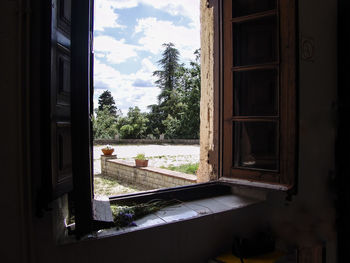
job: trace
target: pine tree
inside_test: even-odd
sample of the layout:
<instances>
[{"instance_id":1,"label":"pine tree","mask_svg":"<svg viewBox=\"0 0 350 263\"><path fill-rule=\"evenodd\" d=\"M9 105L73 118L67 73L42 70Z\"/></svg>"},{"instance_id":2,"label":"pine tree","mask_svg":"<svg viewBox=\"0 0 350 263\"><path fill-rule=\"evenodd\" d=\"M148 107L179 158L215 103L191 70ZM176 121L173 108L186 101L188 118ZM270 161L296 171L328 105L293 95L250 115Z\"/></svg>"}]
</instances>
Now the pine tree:
<instances>
[{"instance_id":1,"label":"pine tree","mask_svg":"<svg viewBox=\"0 0 350 263\"><path fill-rule=\"evenodd\" d=\"M113 97L110 91L106 90L99 96L98 102L99 106L98 105L98 110L102 111L106 106L109 110L110 114L116 117L117 117L117 107L115 104L114 98Z\"/></svg>"},{"instance_id":2,"label":"pine tree","mask_svg":"<svg viewBox=\"0 0 350 263\"><path fill-rule=\"evenodd\" d=\"M162 45L165 49L162 54L162 58L158 62L162 70L153 71L153 76L157 76L158 78L154 83L162 90L158 96L158 103L163 117L163 121L169 115L174 115L176 110L176 106L178 94L176 89L178 80L177 76L177 72L179 68L179 51L175 47L173 43L166 43Z\"/></svg>"}]
</instances>

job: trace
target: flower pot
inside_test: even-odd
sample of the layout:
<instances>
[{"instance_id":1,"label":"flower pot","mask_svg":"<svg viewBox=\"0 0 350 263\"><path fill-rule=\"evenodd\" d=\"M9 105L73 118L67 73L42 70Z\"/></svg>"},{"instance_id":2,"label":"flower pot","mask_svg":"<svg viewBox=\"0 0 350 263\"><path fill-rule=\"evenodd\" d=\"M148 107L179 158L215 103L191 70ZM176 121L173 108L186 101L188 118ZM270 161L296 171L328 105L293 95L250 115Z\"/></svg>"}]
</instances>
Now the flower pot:
<instances>
[{"instance_id":1,"label":"flower pot","mask_svg":"<svg viewBox=\"0 0 350 263\"><path fill-rule=\"evenodd\" d=\"M135 165L138 167L147 167L148 165L148 160L141 160L135 159Z\"/></svg>"},{"instance_id":2,"label":"flower pot","mask_svg":"<svg viewBox=\"0 0 350 263\"><path fill-rule=\"evenodd\" d=\"M103 148L102 151L104 155L111 155L114 151L114 149L113 148L109 149Z\"/></svg>"}]
</instances>

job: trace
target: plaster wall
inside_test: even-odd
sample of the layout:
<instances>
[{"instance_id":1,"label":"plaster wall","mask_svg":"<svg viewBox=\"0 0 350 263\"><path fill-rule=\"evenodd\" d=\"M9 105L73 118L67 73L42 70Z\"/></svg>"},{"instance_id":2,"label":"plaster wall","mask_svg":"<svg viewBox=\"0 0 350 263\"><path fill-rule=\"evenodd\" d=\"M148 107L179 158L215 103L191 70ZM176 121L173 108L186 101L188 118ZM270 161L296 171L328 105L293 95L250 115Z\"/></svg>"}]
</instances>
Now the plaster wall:
<instances>
[{"instance_id":1,"label":"plaster wall","mask_svg":"<svg viewBox=\"0 0 350 263\"><path fill-rule=\"evenodd\" d=\"M335 262L335 254L336 238L334 200L335 194L332 190L335 174L335 150L336 126L337 58L337 29L336 25L337 13L337 1L329 0L310 0L306 1L298 1L298 35L299 39L298 76L298 112L299 116L298 167L298 192L291 202L285 200L286 196L282 194L271 193L265 205L265 213L259 217L257 224L267 223L271 225L279 236L289 245L312 246L319 244L327 246L328 255L328 262ZM201 21L202 25L202 79L200 153L201 160L198 181L204 181L215 179L211 166L208 162L208 156L213 147L213 117L213 72L214 68L213 51L213 12L204 6L206 1L202 1Z\"/></svg>"},{"instance_id":2,"label":"plaster wall","mask_svg":"<svg viewBox=\"0 0 350 263\"><path fill-rule=\"evenodd\" d=\"M200 19L201 23L201 94L200 109L201 107L200 116L200 161L197 174L198 178L198 182L205 182L216 179L218 177L213 173L213 169L209 162L209 152L214 150L214 12L213 8L207 8L207 1L202 0L200 5L201 11Z\"/></svg>"},{"instance_id":3,"label":"plaster wall","mask_svg":"<svg viewBox=\"0 0 350 263\"><path fill-rule=\"evenodd\" d=\"M53 233L55 213L51 211L46 212L42 218L31 214L34 208L31 198L36 196L35 187L31 185L40 176L39 161L32 161L29 165L35 168L30 176L25 147L28 142L26 138L27 129L23 127L23 120L26 114L21 108L26 99L23 87L20 83L23 62L20 58L20 43L22 43L19 26L23 17L19 9L21 0L3 0L0 4L0 40L1 50L6 50L0 63L2 83L1 112L4 112L2 122L6 124L6 129L1 129L2 142L1 169L0 202L2 211L6 211L6 216L1 216L2 233L4 246L0 245L1 253L1 262L136 262L205 262L210 257L225 249L230 248L232 237L235 232L247 233L258 225L269 223L278 234L285 244L308 246L321 243L327 246L327 262L336 262L336 241L335 222L331 184L334 173L335 114L334 107L337 83L336 74L336 20L337 16L336 7L337 1L329 0L309 0L299 1L299 32L300 40L304 36L313 40L315 49L313 60L304 61L299 57L299 151L298 194L289 202L284 194L270 193L268 200L264 204L233 212L220 214L119 236L60 245L56 243ZM207 1L201 0L202 16L202 37L202 70L203 87L201 103L201 163L208 161L208 151L213 150L213 119L212 97L213 92L212 41L212 10L205 7ZM210 166L201 164L200 170L205 180L215 177ZM39 1L32 1L32 16L35 26L40 27L35 12L39 7ZM40 60L40 46L34 62L36 66ZM32 160L40 160L39 156L31 154ZM39 82L30 88L39 90ZM40 72L35 76L30 76L35 80ZM37 150L40 145L35 145Z\"/></svg>"}]
</instances>

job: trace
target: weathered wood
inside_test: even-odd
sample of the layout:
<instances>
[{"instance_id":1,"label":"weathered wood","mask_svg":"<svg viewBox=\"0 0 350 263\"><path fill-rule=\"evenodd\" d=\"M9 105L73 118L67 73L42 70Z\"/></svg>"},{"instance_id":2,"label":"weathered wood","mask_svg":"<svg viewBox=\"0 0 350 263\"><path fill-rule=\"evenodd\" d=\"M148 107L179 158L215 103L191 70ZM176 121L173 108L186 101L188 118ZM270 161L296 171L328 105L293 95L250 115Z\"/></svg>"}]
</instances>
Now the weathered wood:
<instances>
[{"instance_id":1,"label":"weathered wood","mask_svg":"<svg viewBox=\"0 0 350 263\"><path fill-rule=\"evenodd\" d=\"M265 17L274 16L278 13L277 12L276 10L271 10L267 11L261 12L258 13L244 16L240 16L238 17L232 18L231 22L237 23L249 21L263 18Z\"/></svg>"},{"instance_id":2,"label":"weathered wood","mask_svg":"<svg viewBox=\"0 0 350 263\"><path fill-rule=\"evenodd\" d=\"M199 184L183 186L166 189L160 189L137 193L122 195L114 196L110 197L110 201L112 204L127 205L131 205L137 203L148 202L152 200L158 199L166 201L169 200L174 200L186 201L207 198L223 195L230 194L232 193L231 187L224 183L215 181L217 182L211 182Z\"/></svg>"},{"instance_id":3,"label":"weathered wood","mask_svg":"<svg viewBox=\"0 0 350 263\"><path fill-rule=\"evenodd\" d=\"M296 16L295 1L279 0L275 8L271 10L260 10L260 12L251 12L246 10L246 15L234 17L232 9L233 0L228 1L223 1L223 33L222 37L223 47L223 112L222 116L223 136L223 172L222 176L268 182L279 183L283 185L293 186L295 181L296 139ZM237 147L240 142L235 136L234 123L243 121L254 122L258 121L277 122L278 131L275 139L277 143L278 165L278 171L260 169L244 167L243 169L234 167L234 155L238 154ZM233 72L243 72L264 69L276 69L278 74L278 80L275 88L278 100L277 105L278 110L276 116L241 116L233 114L234 105L235 85ZM271 36L276 37L276 42L270 48L266 45L266 50L270 52L276 52L276 57L268 55L267 58L275 58L275 60L245 65L238 61L236 66L234 57L236 53L243 54L237 48L249 48L243 44L239 47L235 41L236 25L240 25L247 22L252 23L250 27L259 26L260 21L268 19L268 17L276 17L277 23L272 25L276 26L276 33L271 33ZM255 50L246 51L247 55ZM271 26L267 28L270 30Z\"/></svg>"},{"instance_id":4,"label":"weathered wood","mask_svg":"<svg viewBox=\"0 0 350 263\"><path fill-rule=\"evenodd\" d=\"M51 15L51 34L50 71L50 109L51 151L52 197L56 198L73 190L72 158L71 115L71 41L69 32L71 27L71 13L67 11L71 8L69 0L52 0L52 6L50 11ZM64 10L66 10L64 17L63 16Z\"/></svg>"},{"instance_id":5,"label":"weathered wood","mask_svg":"<svg viewBox=\"0 0 350 263\"><path fill-rule=\"evenodd\" d=\"M280 164L281 174L281 178L280 182L291 186L295 185L296 177L296 146L297 126L296 115L297 111L296 104L297 99L296 92L296 63L297 59L296 52L296 1L284 0L280 0L280 25L281 29L280 60L281 65L280 67L281 97L280 109L281 113L281 140L280 144L281 150L281 159Z\"/></svg>"},{"instance_id":6,"label":"weathered wood","mask_svg":"<svg viewBox=\"0 0 350 263\"><path fill-rule=\"evenodd\" d=\"M223 44L223 96L223 112L222 116L223 134L223 172L222 176L229 177L231 176L231 169L233 157L233 146L232 148L233 141L232 134L233 98L233 74L231 70L233 66L233 47L232 38L233 40L232 31L232 0L223 2L223 34L222 38Z\"/></svg>"}]
</instances>

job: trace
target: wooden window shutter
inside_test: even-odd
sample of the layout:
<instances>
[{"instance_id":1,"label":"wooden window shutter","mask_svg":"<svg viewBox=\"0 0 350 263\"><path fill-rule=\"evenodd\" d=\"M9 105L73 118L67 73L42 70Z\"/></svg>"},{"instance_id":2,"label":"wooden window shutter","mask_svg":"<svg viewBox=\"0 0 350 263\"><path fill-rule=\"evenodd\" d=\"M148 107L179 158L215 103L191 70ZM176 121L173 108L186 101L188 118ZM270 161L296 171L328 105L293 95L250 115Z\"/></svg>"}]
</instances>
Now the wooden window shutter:
<instances>
[{"instance_id":1,"label":"wooden window shutter","mask_svg":"<svg viewBox=\"0 0 350 263\"><path fill-rule=\"evenodd\" d=\"M223 51L223 171L223 177L271 183L283 185L290 189L295 183L296 121L296 5L294 0L228 0L223 2L223 35L222 39Z\"/></svg>"},{"instance_id":2,"label":"wooden window shutter","mask_svg":"<svg viewBox=\"0 0 350 263\"><path fill-rule=\"evenodd\" d=\"M50 116L51 142L51 172L52 198L56 198L73 190L72 156L72 142L71 119L71 0L52 0L51 17L51 46L50 59L51 65L50 88Z\"/></svg>"}]
</instances>

